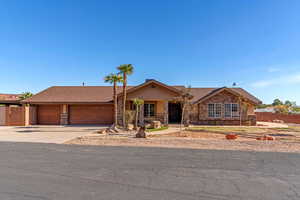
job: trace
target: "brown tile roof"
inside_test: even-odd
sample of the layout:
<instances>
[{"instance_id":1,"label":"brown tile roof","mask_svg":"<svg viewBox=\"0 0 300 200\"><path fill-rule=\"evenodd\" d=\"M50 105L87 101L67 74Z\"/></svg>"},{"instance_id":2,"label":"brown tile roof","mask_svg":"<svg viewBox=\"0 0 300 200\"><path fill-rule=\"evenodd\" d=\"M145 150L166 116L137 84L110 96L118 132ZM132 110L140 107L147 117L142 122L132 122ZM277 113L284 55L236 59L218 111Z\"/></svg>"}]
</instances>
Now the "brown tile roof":
<instances>
[{"instance_id":1,"label":"brown tile roof","mask_svg":"<svg viewBox=\"0 0 300 200\"><path fill-rule=\"evenodd\" d=\"M113 93L112 86L53 86L37 94L32 97L21 102L26 103L99 103L99 102L103 103L107 103L112 101L112 97ZM118 86L117 91L119 94L122 90L122 86ZM129 89L133 86L128 86Z\"/></svg>"},{"instance_id":2,"label":"brown tile roof","mask_svg":"<svg viewBox=\"0 0 300 200\"><path fill-rule=\"evenodd\" d=\"M22 95L18 94L2 94L1 92L0 97L0 103L19 103L19 97Z\"/></svg>"},{"instance_id":3,"label":"brown tile roof","mask_svg":"<svg viewBox=\"0 0 300 200\"><path fill-rule=\"evenodd\" d=\"M0 100L18 100L19 98L20 94L1 94L0 92Z\"/></svg>"},{"instance_id":4,"label":"brown tile roof","mask_svg":"<svg viewBox=\"0 0 300 200\"><path fill-rule=\"evenodd\" d=\"M191 88L191 94L195 97L191 100L195 102L215 92L223 88ZM227 88L230 89L253 102L257 104L261 104L261 100L260 100L249 93L245 90L241 88Z\"/></svg>"},{"instance_id":5,"label":"brown tile roof","mask_svg":"<svg viewBox=\"0 0 300 200\"><path fill-rule=\"evenodd\" d=\"M108 103L112 101L112 97L113 93L112 86L55 86L47 89L37 94L32 97L21 102L26 103L100 103L98 102L104 103ZM192 100L194 102L221 88L191 88L191 92L194 97ZM260 105L261 101L241 88L230 88L241 95ZM122 86L118 86L117 90L118 94L122 92ZM184 86L172 86L179 90L184 89ZM128 86L129 90L135 86Z\"/></svg>"}]
</instances>

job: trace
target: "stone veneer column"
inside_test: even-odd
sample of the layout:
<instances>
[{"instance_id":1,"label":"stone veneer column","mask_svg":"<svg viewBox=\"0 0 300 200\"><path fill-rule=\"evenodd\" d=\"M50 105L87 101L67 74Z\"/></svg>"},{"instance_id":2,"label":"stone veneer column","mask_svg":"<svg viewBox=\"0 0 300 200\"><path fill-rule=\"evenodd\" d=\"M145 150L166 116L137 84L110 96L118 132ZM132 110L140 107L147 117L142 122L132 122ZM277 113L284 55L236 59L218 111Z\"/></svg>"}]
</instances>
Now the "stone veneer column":
<instances>
[{"instance_id":1,"label":"stone veneer column","mask_svg":"<svg viewBox=\"0 0 300 200\"><path fill-rule=\"evenodd\" d=\"M69 124L68 117L69 119L68 115L69 117L68 110L68 105L65 104L61 106L63 106L62 112L60 116L60 124L63 125L67 125Z\"/></svg>"},{"instance_id":2,"label":"stone veneer column","mask_svg":"<svg viewBox=\"0 0 300 200\"><path fill-rule=\"evenodd\" d=\"M164 104L164 124L167 125L168 125L168 113L169 115L168 106L168 101L165 101Z\"/></svg>"}]
</instances>

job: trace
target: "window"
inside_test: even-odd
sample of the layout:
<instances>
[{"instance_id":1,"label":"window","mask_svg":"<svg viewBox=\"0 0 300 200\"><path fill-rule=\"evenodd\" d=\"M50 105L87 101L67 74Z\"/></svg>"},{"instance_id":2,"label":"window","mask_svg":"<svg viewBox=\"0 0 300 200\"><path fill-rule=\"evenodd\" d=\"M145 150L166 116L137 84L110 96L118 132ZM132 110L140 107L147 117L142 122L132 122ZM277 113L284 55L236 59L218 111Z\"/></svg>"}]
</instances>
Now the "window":
<instances>
[{"instance_id":1,"label":"window","mask_svg":"<svg viewBox=\"0 0 300 200\"><path fill-rule=\"evenodd\" d=\"M153 117L154 116L154 112L155 104L151 104L147 103L145 104L144 105L144 116L147 117Z\"/></svg>"},{"instance_id":2,"label":"window","mask_svg":"<svg viewBox=\"0 0 300 200\"><path fill-rule=\"evenodd\" d=\"M232 104L225 104L225 117L239 117L239 105L235 103L230 103Z\"/></svg>"},{"instance_id":3,"label":"window","mask_svg":"<svg viewBox=\"0 0 300 200\"><path fill-rule=\"evenodd\" d=\"M215 109L215 104L208 104L208 117L212 117L210 118L214 117L214 109L215 111L214 107Z\"/></svg>"},{"instance_id":4,"label":"window","mask_svg":"<svg viewBox=\"0 0 300 200\"><path fill-rule=\"evenodd\" d=\"M232 104L232 117L239 117L239 109L238 104Z\"/></svg>"},{"instance_id":5,"label":"window","mask_svg":"<svg viewBox=\"0 0 300 200\"><path fill-rule=\"evenodd\" d=\"M208 104L208 117L213 118L220 118L222 114L222 104L218 103L214 104Z\"/></svg>"}]
</instances>

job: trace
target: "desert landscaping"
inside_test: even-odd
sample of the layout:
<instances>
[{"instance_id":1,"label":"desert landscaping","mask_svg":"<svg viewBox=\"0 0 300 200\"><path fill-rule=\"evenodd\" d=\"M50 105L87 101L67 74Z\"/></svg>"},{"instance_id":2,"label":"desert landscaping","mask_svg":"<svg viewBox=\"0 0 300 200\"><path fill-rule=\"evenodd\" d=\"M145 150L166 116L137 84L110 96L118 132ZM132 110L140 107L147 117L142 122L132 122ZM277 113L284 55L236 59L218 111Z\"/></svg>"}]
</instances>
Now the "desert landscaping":
<instances>
[{"instance_id":1,"label":"desert landscaping","mask_svg":"<svg viewBox=\"0 0 300 200\"><path fill-rule=\"evenodd\" d=\"M147 138L135 138L135 131L132 131L124 133L116 133L104 134L94 133L90 135L77 138L66 142L66 144L87 145L119 146L133 146L156 147L179 148L205 149L228 150L257 151L288 152L300 152L300 127L295 125L276 127L268 126L270 127L258 126L253 127L207 126L197 126L186 128L180 131L178 127L169 127L168 129L146 131ZM226 139L226 135L231 134L236 135L237 139L231 140ZM271 140L267 140L266 137L271 138Z\"/></svg>"}]
</instances>

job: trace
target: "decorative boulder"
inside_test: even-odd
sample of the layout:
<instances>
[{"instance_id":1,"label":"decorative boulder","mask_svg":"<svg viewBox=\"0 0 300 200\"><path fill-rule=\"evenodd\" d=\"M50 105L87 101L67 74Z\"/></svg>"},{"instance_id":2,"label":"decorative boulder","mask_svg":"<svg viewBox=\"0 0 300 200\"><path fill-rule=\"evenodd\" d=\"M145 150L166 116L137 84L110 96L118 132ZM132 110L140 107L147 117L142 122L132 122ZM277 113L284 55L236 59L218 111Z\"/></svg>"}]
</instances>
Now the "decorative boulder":
<instances>
[{"instance_id":1,"label":"decorative boulder","mask_svg":"<svg viewBox=\"0 0 300 200\"><path fill-rule=\"evenodd\" d=\"M151 124L151 128L155 129L160 128L161 128L161 122L159 121L152 121Z\"/></svg>"},{"instance_id":2,"label":"decorative boulder","mask_svg":"<svg viewBox=\"0 0 300 200\"><path fill-rule=\"evenodd\" d=\"M132 124L128 124L127 127L128 130L133 130L134 129L134 125Z\"/></svg>"},{"instance_id":3,"label":"decorative boulder","mask_svg":"<svg viewBox=\"0 0 300 200\"><path fill-rule=\"evenodd\" d=\"M144 126L140 128L136 135L136 138L146 138L146 131L145 133L146 128Z\"/></svg>"},{"instance_id":4,"label":"decorative boulder","mask_svg":"<svg viewBox=\"0 0 300 200\"><path fill-rule=\"evenodd\" d=\"M237 135L232 133L228 134L226 136L227 141L228 140L233 140L237 139Z\"/></svg>"},{"instance_id":5,"label":"decorative boulder","mask_svg":"<svg viewBox=\"0 0 300 200\"><path fill-rule=\"evenodd\" d=\"M102 129L98 131L97 132L97 133L102 134L106 134L106 132L107 134L106 129Z\"/></svg>"}]
</instances>

